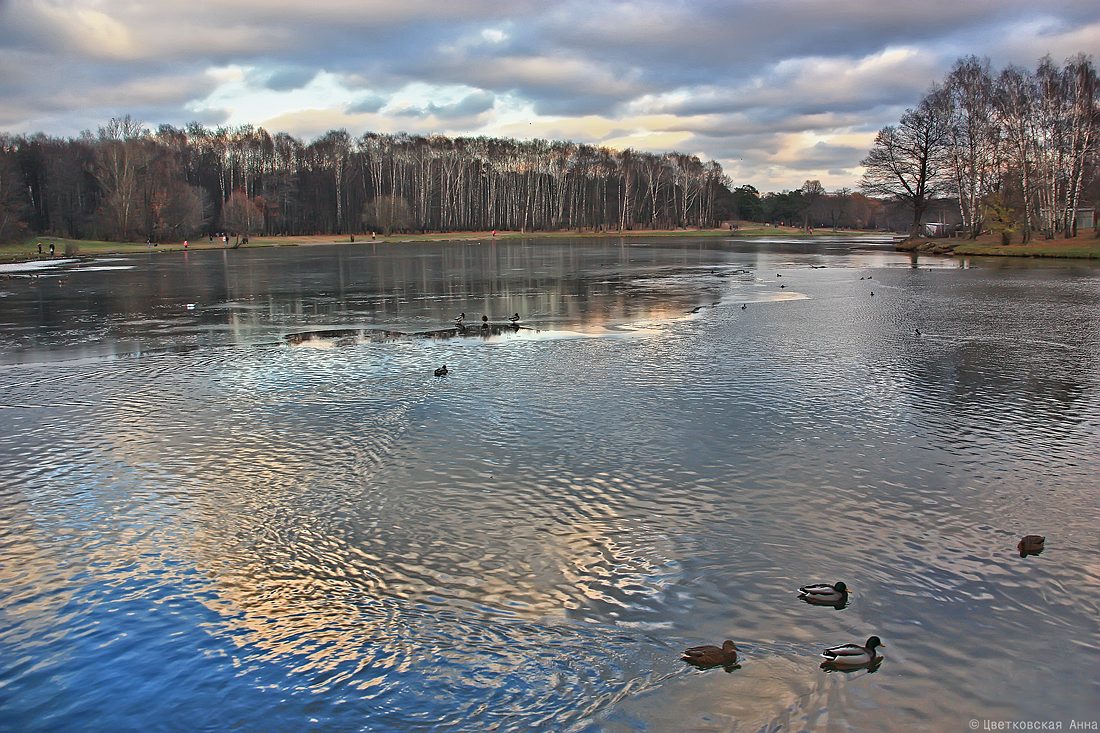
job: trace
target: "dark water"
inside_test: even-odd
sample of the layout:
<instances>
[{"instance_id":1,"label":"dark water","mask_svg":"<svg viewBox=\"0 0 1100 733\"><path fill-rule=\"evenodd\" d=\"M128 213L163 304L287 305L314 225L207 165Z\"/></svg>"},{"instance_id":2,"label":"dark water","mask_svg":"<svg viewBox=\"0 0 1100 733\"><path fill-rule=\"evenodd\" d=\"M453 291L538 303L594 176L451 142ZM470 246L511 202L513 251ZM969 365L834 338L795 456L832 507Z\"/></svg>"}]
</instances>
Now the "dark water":
<instances>
[{"instance_id":1,"label":"dark water","mask_svg":"<svg viewBox=\"0 0 1100 733\"><path fill-rule=\"evenodd\" d=\"M886 247L825 242L654 241L650 242L375 245L171 253L70 264L0 279L0 729L15 731L217 730L526 731L969 730L969 720L1096 721L1100 713L1100 267L1072 262L911 260ZM830 673L817 668L822 647L881 635L887 659L874 672ZM735 639L744 656L737 670L697 672L677 660L684 646ZM805 606L792 591L806 582L836 580L855 589L843 610ZM1047 535L1043 554L1021 559L1014 548L1021 534ZM470 327L456 335L450 320L464 310Z\"/></svg>"}]
</instances>

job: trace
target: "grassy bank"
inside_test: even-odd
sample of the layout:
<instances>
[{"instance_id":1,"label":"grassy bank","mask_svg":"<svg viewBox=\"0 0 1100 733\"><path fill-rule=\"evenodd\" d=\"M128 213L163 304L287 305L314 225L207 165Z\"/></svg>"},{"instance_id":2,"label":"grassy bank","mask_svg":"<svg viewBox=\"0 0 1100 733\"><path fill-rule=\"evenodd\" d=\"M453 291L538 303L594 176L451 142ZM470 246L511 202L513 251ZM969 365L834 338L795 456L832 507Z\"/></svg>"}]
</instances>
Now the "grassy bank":
<instances>
[{"instance_id":1,"label":"grassy bank","mask_svg":"<svg viewBox=\"0 0 1100 733\"><path fill-rule=\"evenodd\" d=\"M1019 243L1006 245L1002 244L999 234L983 235L974 240L964 239L941 239L921 238L907 240L896 246L899 251L913 251L949 255L982 256L1002 256L1100 259L1100 239L1094 235L1094 230L1087 230L1073 239L1056 238L1051 240L1037 238L1026 244Z\"/></svg>"},{"instance_id":2,"label":"grassy bank","mask_svg":"<svg viewBox=\"0 0 1100 733\"><path fill-rule=\"evenodd\" d=\"M372 238L371 234L354 234L354 244L375 243L410 243L432 241L473 241L486 242L494 240L579 238L590 239L649 237L757 237L761 236L812 237L802 230L791 227L762 227L751 223L736 230L722 229L681 229L675 230L581 231L537 232L499 231L495 234L490 231L376 235ZM49 247L52 242L55 247L55 257L90 256L119 254L179 252L185 249L183 241L163 243L153 247L143 242L114 242L38 236L19 243L0 245L0 261L23 261L49 257ZM308 236L250 237L247 248L339 244L353 244L351 235L315 235ZM203 237L188 242L187 250L224 249L220 240ZM820 231L823 236L832 232ZM41 243L42 254L37 250ZM860 232L844 232L849 235Z\"/></svg>"}]
</instances>

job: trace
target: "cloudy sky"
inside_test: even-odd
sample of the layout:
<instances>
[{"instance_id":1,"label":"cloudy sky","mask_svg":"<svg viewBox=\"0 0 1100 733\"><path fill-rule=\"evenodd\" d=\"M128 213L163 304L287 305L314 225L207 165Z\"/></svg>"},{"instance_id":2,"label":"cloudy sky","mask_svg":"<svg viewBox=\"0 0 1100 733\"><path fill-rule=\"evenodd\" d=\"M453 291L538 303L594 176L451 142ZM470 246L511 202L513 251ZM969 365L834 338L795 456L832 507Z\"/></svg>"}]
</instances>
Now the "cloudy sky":
<instances>
[{"instance_id":1,"label":"cloudy sky","mask_svg":"<svg viewBox=\"0 0 1100 733\"><path fill-rule=\"evenodd\" d=\"M160 124L259 125L310 140L331 129L344 128L354 136L370 131L565 139L614 147L690 153L719 161L736 185L751 184L764 191L796 188L806 179L819 179L829 190L858 184L860 161L878 129L895 121L964 54L986 55L997 69L1011 63L1031 68L1046 53L1059 62L1080 51L1100 58L1100 3L1095 0L811 0L621 0L216 0L0 0L0 132L75 136L126 113L154 128Z\"/></svg>"}]
</instances>

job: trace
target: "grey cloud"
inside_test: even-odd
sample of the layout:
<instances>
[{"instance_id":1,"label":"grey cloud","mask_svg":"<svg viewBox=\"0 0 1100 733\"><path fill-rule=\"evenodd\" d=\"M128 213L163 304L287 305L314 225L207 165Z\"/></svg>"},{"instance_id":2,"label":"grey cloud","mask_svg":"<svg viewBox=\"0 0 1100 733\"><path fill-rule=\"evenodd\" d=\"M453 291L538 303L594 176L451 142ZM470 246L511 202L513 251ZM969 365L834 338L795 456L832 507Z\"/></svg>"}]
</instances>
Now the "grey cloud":
<instances>
[{"instance_id":1,"label":"grey cloud","mask_svg":"<svg viewBox=\"0 0 1100 733\"><path fill-rule=\"evenodd\" d=\"M276 91L290 91L307 86L318 74L319 69L300 67L283 67L265 75L261 82L266 88Z\"/></svg>"},{"instance_id":2,"label":"grey cloud","mask_svg":"<svg viewBox=\"0 0 1100 733\"><path fill-rule=\"evenodd\" d=\"M411 106L395 111L394 114L407 117L422 118L431 116L442 119L451 119L475 116L491 109L495 102L495 96L489 92L479 91L470 94L456 102L448 104L438 104L433 102L423 106Z\"/></svg>"},{"instance_id":3,"label":"grey cloud","mask_svg":"<svg viewBox=\"0 0 1100 733\"><path fill-rule=\"evenodd\" d=\"M470 94L454 104L446 105L430 104L428 110L436 116L443 118L450 118L472 116L480 114L493 108L495 101L495 96L489 92L479 91Z\"/></svg>"},{"instance_id":4,"label":"grey cloud","mask_svg":"<svg viewBox=\"0 0 1100 733\"><path fill-rule=\"evenodd\" d=\"M818 142L802 154L799 161L798 168L806 170L811 170L819 168L825 168L838 169L844 167L852 167L852 161L858 161L866 154L866 150L840 145L834 145L822 142Z\"/></svg>"},{"instance_id":5,"label":"grey cloud","mask_svg":"<svg viewBox=\"0 0 1100 733\"><path fill-rule=\"evenodd\" d=\"M375 113L382 109L388 101L382 96L373 94L369 94L353 104L347 107L347 112L354 114L363 113Z\"/></svg>"}]
</instances>

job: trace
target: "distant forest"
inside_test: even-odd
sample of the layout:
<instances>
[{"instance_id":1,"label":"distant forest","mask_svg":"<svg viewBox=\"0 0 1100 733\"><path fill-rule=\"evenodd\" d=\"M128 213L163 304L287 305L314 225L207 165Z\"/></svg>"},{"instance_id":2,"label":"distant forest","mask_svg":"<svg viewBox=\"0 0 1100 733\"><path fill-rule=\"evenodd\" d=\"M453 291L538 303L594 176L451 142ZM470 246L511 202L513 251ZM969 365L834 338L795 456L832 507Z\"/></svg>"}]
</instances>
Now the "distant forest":
<instances>
[{"instance_id":1,"label":"distant forest","mask_svg":"<svg viewBox=\"0 0 1100 733\"><path fill-rule=\"evenodd\" d=\"M251 126L209 129L195 122L182 129L162 124L154 133L127 115L74 139L0 135L0 240L13 240L32 234L120 241L172 241L222 231L238 235L347 235L366 232L439 232L498 229L515 231L668 229L717 226L728 219L854 227L883 226L882 204L846 190L828 194L818 181L809 181L799 190L761 195L752 185L734 188L718 163L679 153L657 154L558 141L366 133L356 139L343 130L333 130L307 144L290 135Z\"/></svg>"}]
</instances>

